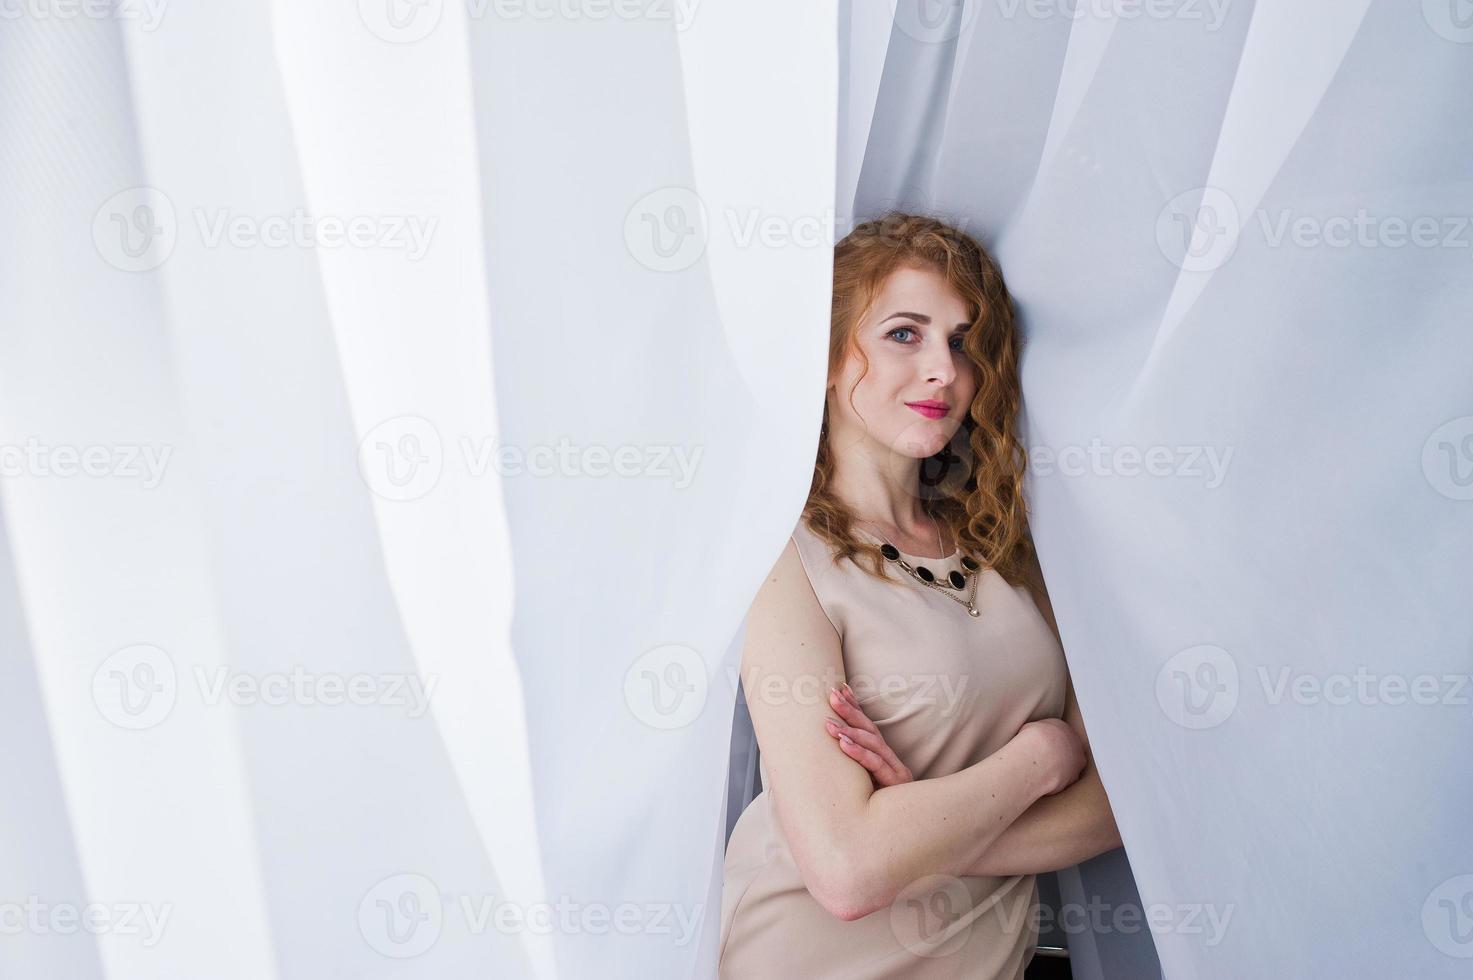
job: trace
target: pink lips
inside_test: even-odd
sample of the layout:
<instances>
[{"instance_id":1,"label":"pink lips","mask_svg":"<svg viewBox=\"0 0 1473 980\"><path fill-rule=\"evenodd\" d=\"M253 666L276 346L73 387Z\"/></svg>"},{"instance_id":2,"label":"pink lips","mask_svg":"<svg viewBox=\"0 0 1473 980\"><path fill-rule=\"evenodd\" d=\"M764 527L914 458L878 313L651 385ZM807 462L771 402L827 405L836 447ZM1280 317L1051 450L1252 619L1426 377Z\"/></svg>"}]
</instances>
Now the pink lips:
<instances>
[{"instance_id":1,"label":"pink lips","mask_svg":"<svg viewBox=\"0 0 1473 980\"><path fill-rule=\"evenodd\" d=\"M950 406L943 402L932 400L915 402L907 402L907 406L930 419L938 419L947 415Z\"/></svg>"}]
</instances>

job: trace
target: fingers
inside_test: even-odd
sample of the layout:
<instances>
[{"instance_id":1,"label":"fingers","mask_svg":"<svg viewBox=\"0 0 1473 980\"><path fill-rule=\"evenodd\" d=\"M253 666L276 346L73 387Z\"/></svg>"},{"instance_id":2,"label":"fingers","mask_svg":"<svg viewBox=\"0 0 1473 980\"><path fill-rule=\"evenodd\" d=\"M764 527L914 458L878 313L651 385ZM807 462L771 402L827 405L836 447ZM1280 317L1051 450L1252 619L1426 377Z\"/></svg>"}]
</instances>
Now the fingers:
<instances>
[{"instance_id":1,"label":"fingers","mask_svg":"<svg viewBox=\"0 0 1473 980\"><path fill-rule=\"evenodd\" d=\"M848 724L856 728L879 735L879 730L859 706L856 698L846 684L842 689L830 689L829 702L832 709Z\"/></svg>"},{"instance_id":2,"label":"fingers","mask_svg":"<svg viewBox=\"0 0 1473 980\"><path fill-rule=\"evenodd\" d=\"M880 735L841 725L831 719L826 719L826 727L831 735L839 740L843 750L867 769L881 785L892 785L910 781L914 778Z\"/></svg>"},{"instance_id":3,"label":"fingers","mask_svg":"<svg viewBox=\"0 0 1473 980\"><path fill-rule=\"evenodd\" d=\"M884 757L872 748L862 744L856 739L855 735L865 735L869 733L858 733L855 729L830 724L830 733L838 739L842 751L869 771L879 785L890 785L897 781L897 775Z\"/></svg>"}]
</instances>

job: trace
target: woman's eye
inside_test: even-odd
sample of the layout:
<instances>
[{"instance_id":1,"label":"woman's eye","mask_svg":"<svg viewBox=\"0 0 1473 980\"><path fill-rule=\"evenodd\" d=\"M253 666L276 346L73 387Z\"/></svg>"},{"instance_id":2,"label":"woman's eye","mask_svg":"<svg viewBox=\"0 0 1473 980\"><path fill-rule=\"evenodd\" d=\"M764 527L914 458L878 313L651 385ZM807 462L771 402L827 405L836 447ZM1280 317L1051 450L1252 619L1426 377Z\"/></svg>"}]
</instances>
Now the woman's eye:
<instances>
[{"instance_id":1,"label":"woman's eye","mask_svg":"<svg viewBox=\"0 0 1473 980\"><path fill-rule=\"evenodd\" d=\"M965 348L965 339L963 335L957 334L952 337L952 350L956 352L963 352Z\"/></svg>"},{"instance_id":2,"label":"woman's eye","mask_svg":"<svg viewBox=\"0 0 1473 980\"><path fill-rule=\"evenodd\" d=\"M890 331L886 336L900 340L900 342L905 343L906 341L895 336L898 334L905 333L909 334L914 332L912 327L899 327Z\"/></svg>"}]
</instances>

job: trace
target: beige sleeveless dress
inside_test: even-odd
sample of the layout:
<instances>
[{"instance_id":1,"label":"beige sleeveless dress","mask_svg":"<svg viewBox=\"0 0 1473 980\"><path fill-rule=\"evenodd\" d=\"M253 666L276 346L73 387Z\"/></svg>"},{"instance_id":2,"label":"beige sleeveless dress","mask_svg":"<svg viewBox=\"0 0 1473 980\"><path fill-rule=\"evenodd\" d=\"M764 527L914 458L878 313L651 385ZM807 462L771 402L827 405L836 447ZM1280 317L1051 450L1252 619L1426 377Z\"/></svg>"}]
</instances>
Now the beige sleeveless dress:
<instances>
[{"instance_id":1,"label":"beige sleeveless dress","mask_svg":"<svg viewBox=\"0 0 1473 980\"><path fill-rule=\"evenodd\" d=\"M972 618L963 604L919 583L887 562L885 569L898 586L876 580L849 561L834 563L828 545L801 519L792 536L815 593L840 636L846 678L866 712L917 780L960 772L1001 748L1026 721L1063 716L1068 675L1061 648L1025 586L1011 586L993 569L982 569L976 603L981 617ZM918 882L888 907L849 923L830 915L807 891L766 788L741 814L725 852L719 975L724 980L929 978L1022 979L1037 940L1035 876L938 876ZM901 553L911 565L922 564L941 574L961 566L957 553L944 561ZM760 767L764 787L770 786L764 759Z\"/></svg>"}]
</instances>

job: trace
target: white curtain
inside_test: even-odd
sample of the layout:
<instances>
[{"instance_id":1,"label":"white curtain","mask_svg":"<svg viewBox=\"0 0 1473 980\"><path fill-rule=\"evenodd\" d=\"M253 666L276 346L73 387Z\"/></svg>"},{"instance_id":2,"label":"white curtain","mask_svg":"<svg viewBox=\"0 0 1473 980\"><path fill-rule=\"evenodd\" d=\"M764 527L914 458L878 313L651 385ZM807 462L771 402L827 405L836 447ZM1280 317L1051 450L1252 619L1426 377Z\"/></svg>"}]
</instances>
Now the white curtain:
<instances>
[{"instance_id":1,"label":"white curtain","mask_svg":"<svg viewBox=\"0 0 1473 980\"><path fill-rule=\"evenodd\" d=\"M1473 29L1456 1L817 3L143 3L99 8L38 1L7 9L0 34L0 558L1 768L0 973L78 977L713 976L729 741L742 614L802 507L821 409L832 238L856 219L897 204L951 216L996 248L1024 313L1034 525L1090 735L1154 930L1109 923L1078 938L1095 975L1115 976L1152 939L1167 977L1464 975L1473 949L1473 847L1466 832L1470 570L1473 529L1473 345L1466 333L1473 184L1461 100L1473 73Z\"/></svg>"},{"instance_id":2,"label":"white curtain","mask_svg":"<svg viewBox=\"0 0 1473 980\"><path fill-rule=\"evenodd\" d=\"M801 504L821 396L830 232L808 227L833 201L834 9L729 8L396 3L28 5L8 8L0 37L0 214L8 231L0 270L0 418L5 759L0 970L8 977L691 976L714 957L722 789L732 698L725 660L744 606ZM703 681L674 716L648 682L684 668ZM760 44L778 64L738 91L729 84Z\"/></svg>"}]
</instances>

